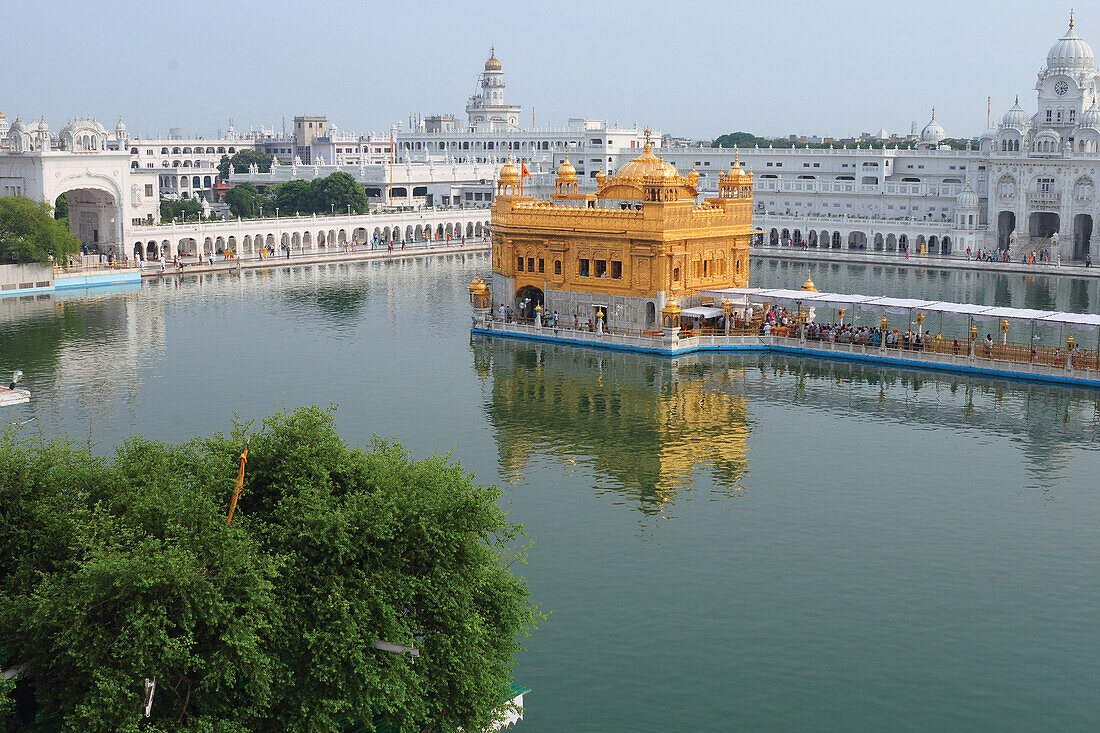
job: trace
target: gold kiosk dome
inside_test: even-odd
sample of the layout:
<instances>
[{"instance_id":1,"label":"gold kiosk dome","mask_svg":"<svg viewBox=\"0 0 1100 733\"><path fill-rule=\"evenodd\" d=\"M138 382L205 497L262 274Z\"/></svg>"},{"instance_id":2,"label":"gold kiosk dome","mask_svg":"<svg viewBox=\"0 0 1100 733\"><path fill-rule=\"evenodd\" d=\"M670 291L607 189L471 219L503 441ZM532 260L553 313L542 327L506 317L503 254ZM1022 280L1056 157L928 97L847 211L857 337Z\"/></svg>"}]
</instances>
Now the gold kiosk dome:
<instances>
[{"instance_id":1,"label":"gold kiosk dome","mask_svg":"<svg viewBox=\"0 0 1100 733\"><path fill-rule=\"evenodd\" d=\"M815 283L813 282L809 271L808 270L807 278L801 287L801 291L814 292L818 292Z\"/></svg>"},{"instance_id":2,"label":"gold kiosk dome","mask_svg":"<svg viewBox=\"0 0 1100 733\"><path fill-rule=\"evenodd\" d=\"M486 71L500 71L502 68L502 64L495 56L495 48L492 48L490 58L485 62L484 69Z\"/></svg>"},{"instance_id":3,"label":"gold kiosk dome","mask_svg":"<svg viewBox=\"0 0 1100 733\"><path fill-rule=\"evenodd\" d=\"M567 181L572 180L576 178L576 169L570 162L567 155L564 160L557 170L557 174L558 178Z\"/></svg>"},{"instance_id":4,"label":"gold kiosk dome","mask_svg":"<svg viewBox=\"0 0 1100 733\"><path fill-rule=\"evenodd\" d=\"M519 188L520 180L519 171L512 161L511 155L506 162L501 168L498 176L497 189L497 196L519 195Z\"/></svg>"}]
</instances>

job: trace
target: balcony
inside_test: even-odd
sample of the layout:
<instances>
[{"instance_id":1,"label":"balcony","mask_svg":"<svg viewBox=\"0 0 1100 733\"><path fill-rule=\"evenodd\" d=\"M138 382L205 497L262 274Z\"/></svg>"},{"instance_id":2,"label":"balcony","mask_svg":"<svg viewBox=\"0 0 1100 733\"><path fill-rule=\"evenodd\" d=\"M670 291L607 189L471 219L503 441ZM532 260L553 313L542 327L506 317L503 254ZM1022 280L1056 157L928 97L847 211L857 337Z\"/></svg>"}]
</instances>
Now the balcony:
<instances>
[{"instance_id":1,"label":"balcony","mask_svg":"<svg viewBox=\"0 0 1100 733\"><path fill-rule=\"evenodd\" d=\"M1038 208L1058 208L1060 205L1061 196L1060 192L1027 192L1027 200L1029 207Z\"/></svg>"}]
</instances>

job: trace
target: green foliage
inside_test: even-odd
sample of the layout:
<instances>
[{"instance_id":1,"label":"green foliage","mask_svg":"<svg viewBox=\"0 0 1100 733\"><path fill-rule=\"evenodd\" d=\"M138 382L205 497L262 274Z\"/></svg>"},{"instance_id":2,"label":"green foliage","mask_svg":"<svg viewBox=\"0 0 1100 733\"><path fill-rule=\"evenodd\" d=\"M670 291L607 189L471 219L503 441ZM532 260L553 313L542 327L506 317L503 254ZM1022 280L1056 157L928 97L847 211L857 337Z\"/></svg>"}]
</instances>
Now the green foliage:
<instances>
[{"instance_id":1,"label":"green foliage","mask_svg":"<svg viewBox=\"0 0 1100 733\"><path fill-rule=\"evenodd\" d=\"M260 207L267 201L255 186L249 183L244 183L232 187L224 196L224 201L229 207L233 215L242 218L254 218L259 216Z\"/></svg>"},{"instance_id":2,"label":"green foliage","mask_svg":"<svg viewBox=\"0 0 1100 733\"><path fill-rule=\"evenodd\" d=\"M350 203L352 213L362 213L368 210L369 200L363 187L357 183L351 175L343 172L335 172L323 179L315 180L310 184L313 192L314 210L318 213L346 213Z\"/></svg>"},{"instance_id":3,"label":"green foliage","mask_svg":"<svg viewBox=\"0 0 1100 733\"><path fill-rule=\"evenodd\" d=\"M270 417L252 438L244 491L231 527L225 525L225 512L248 425L238 425L232 433L172 446L133 438L106 459L64 442L35 442L9 430L0 436L0 658L31 666L22 682L32 688L39 718L53 717L64 731L137 731L144 678L157 678L153 723L146 731L337 731L349 722L379 723L399 731L485 730L506 692L518 640L539 618L523 582L508 572L522 528L509 523L497 504L498 489L480 486L446 457L415 461L395 443L375 441L369 452L347 446L336 433L332 413L315 407ZM371 648L376 638L418 647L419 660Z\"/></svg>"},{"instance_id":4,"label":"green foliage","mask_svg":"<svg viewBox=\"0 0 1100 733\"><path fill-rule=\"evenodd\" d=\"M203 210L201 202L195 198L187 198L189 199L167 200L162 200L160 206L160 214L162 222L169 222L178 219L182 217L186 219L193 220L197 219L201 214Z\"/></svg>"},{"instance_id":5,"label":"green foliage","mask_svg":"<svg viewBox=\"0 0 1100 733\"><path fill-rule=\"evenodd\" d=\"M231 166L238 172L246 172L253 163L258 164L259 172L266 173L271 169L272 156L256 150L247 149L239 151L231 157L223 156L220 161L218 167L219 174L222 180L228 180Z\"/></svg>"},{"instance_id":6,"label":"green foliage","mask_svg":"<svg viewBox=\"0 0 1100 733\"><path fill-rule=\"evenodd\" d=\"M80 251L80 241L68 231L67 223L54 219L52 206L47 202L35 201L23 195L0 197L0 264L20 264L39 263L47 267L54 263L67 266L68 256Z\"/></svg>"},{"instance_id":7,"label":"green foliage","mask_svg":"<svg viewBox=\"0 0 1100 733\"><path fill-rule=\"evenodd\" d=\"M234 215L246 218L259 216L259 210L262 205L266 215L274 216L278 207L283 216L319 214L346 214L350 203L352 213L363 213L369 210L369 200L363 187L348 173L336 172L324 178L311 181L294 180L272 186L265 194L249 183L234 186L225 194L225 201Z\"/></svg>"},{"instance_id":8,"label":"green foliage","mask_svg":"<svg viewBox=\"0 0 1100 733\"><path fill-rule=\"evenodd\" d=\"M68 220L68 208L67 199L65 194L61 194L55 199L54 218L58 220Z\"/></svg>"},{"instance_id":9,"label":"green foliage","mask_svg":"<svg viewBox=\"0 0 1100 733\"><path fill-rule=\"evenodd\" d=\"M316 211L314 190L310 181L300 180L293 180L276 186L272 195L273 205L288 215L296 213L308 214Z\"/></svg>"},{"instance_id":10,"label":"green foliage","mask_svg":"<svg viewBox=\"0 0 1100 733\"><path fill-rule=\"evenodd\" d=\"M759 145L762 147L766 147L774 142L772 139L758 137L750 133L744 132L736 132L723 135L714 140L713 147L752 147Z\"/></svg>"}]
</instances>

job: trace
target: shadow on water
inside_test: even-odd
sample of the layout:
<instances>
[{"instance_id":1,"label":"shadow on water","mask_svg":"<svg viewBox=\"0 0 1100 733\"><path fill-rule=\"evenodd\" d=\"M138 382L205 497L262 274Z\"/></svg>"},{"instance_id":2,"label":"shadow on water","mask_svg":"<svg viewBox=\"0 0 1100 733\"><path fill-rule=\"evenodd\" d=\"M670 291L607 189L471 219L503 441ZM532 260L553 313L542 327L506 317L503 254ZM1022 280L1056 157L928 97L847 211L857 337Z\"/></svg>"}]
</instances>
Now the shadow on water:
<instances>
[{"instance_id":1,"label":"shadow on water","mask_svg":"<svg viewBox=\"0 0 1100 733\"><path fill-rule=\"evenodd\" d=\"M553 457L564 466L589 465L598 478L597 492L613 491L645 515L666 514L677 501L693 498L698 474L708 472L723 497L744 496L749 467L748 443L753 427L752 409L787 405L792 413L825 412L840 426L851 420L910 425L918 429L953 431L962 440L982 441L991 433L1006 436L1022 455L1034 488L1043 488L1051 478L1064 472L1071 451L1100 439L1100 395L1097 391L779 355L701 353L673 359L477 336L470 342L476 372L491 381L490 397L485 407L490 424L495 427L502 475L519 479L539 456Z\"/></svg>"}]
</instances>

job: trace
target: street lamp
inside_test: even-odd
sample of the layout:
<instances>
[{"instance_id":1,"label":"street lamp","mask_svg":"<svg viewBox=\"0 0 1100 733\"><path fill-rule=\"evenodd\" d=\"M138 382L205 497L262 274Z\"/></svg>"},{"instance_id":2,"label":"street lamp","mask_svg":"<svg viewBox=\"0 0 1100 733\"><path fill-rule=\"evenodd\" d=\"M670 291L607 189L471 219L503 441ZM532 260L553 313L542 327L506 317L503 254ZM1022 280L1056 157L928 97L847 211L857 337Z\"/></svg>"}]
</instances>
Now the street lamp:
<instances>
[{"instance_id":1,"label":"street lamp","mask_svg":"<svg viewBox=\"0 0 1100 733\"><path fill-rule=\"evenodd\" d=\"M335 205L333 202L331 205L331 212L334 216L334 209Z\"/></svg>"},{"instance_id":2,"label":"street lamp","mask_svg":"<svg viewBox=\"0 0 1100 733\"><path fill-rule=\"evenodd\" d=\"M263 218L263 207L261 204L259 207L259 217L262 218Z\"/></svg>"},{"instance_id":3,"label":"street lamp","mask_svg":"<svg viewBox=\"0 0 1100 733\"><path fill-rule=\"evenodd\" d=\"M278 220L279 216L279 207L276 207L276 217Z\"/></svg>"},{"instance_id":4,"label":"street lamp","mask_svg":"<svg viewBox=\"0 0 1100 733\"><path fill-rule=\"evenodd\" d=\"M349 218L351 215L351 205L350 203L347 205L348 213Z\"/></svg>"}]
</instances>

